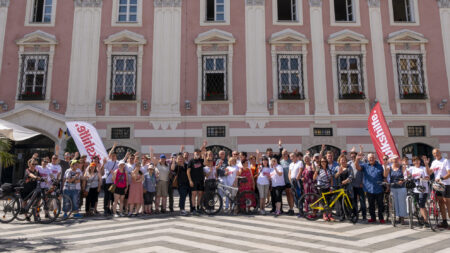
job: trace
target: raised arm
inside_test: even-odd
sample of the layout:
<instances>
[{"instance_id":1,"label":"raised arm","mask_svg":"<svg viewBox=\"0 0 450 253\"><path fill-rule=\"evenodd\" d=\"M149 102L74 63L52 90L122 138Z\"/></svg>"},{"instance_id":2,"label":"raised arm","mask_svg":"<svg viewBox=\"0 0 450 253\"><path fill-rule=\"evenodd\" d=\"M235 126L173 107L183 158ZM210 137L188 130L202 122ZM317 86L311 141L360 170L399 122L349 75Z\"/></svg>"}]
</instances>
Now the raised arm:
<instances>
[{"instance_id":1,"label":"raised arm","mask_svg":"<svg viewBox=\"0 0 450 253\"><path fill-rule=\"evenodd\" d=\"M115 141L108 155L109 159L113 159L110 157L112 157L112 153L113 154L117 144Z\"/></svg>"},{"instance_id":2,"label":"raised arm","mask_svg":"<svg viewBox=\"0 0 450 253\"><path fill-rule=\"evenodd\" d=\"M361 152L356 156L355 164L354 162L356 168L358 171L362 171L362 169L360 165L360 161L363 155Z\"/></svg>"},{"instance_id":3,"label":"raised arm","mask_svg":"<svg viewBox=\"0 0 450 253\"><path fill-rule=\"evenodd\" d=\"M156 158L155 156L154 158L154 150L152 146L149 147L150 157L151 163L152 163L156 166L158 163L159 162Z\"/></svg>"}]
</instances>

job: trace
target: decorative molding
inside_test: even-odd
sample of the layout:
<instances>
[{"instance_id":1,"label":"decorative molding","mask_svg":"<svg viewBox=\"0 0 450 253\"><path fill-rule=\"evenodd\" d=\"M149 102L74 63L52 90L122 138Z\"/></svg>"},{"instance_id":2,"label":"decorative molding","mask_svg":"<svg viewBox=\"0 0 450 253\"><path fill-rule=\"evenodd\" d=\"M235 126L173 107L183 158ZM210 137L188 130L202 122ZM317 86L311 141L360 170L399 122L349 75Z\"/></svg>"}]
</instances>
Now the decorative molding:
<instances>
[{"instance_id":1,"label":"decorative molding","mask_svg":"<svg viewBox=\"0 0 450 253\"><path fill-rule=\"evenodd\" d=\"M322 0L309 0L310 6L313 7L322 7Z\"/></svg>"},{"instance_id":2,"label":"decorative molding","mask_svg":"<svg viewBox=\"0 0 450 253\"><path fill-rule=\"evenodd\" d=\"M265 0L246 0L246 5L249 6L265 6Z\"/></svg>"},{"instance_id":3,"label":"decorative molding","mask_svg":"<svg viewBox=\"0 0 450 253\"><path fill-rule=\"evenodd\" d=\"M270 45L271 44L307 44L310 42L309 41L304 34L298 32L293 30L289 28L272 34L269 40Z\"/></svg>"},{"instance_id":4,"label":"decorative molding","mask_svg":"<svg viewBox=\"0 0 450 253\"><path fill-rule=\"evenodd\" d=\"M331 44L368 44L368 41L364 35L355 32L347 29L334 33L329 36L328 43Z\"/></svg>"},{"instance_id":5,"label":"decorative molding","mask_svg":"<svg viewBox=\"0 0 450 253\"><path fill-rule=\"evenodd\" d=\"M270 121L267 119L249 119L251 120L246 120L246 123L248 123L251 129L255 129L258 128L262 129L266 127L264 126Z\"/></svg>"},{"instance_id":6,"label":"decorative molding","mask_svg":"<svg viewBox=\"0 0 450 253\"><path fill-rule=\"evenodd\" d=\"M228 32L217 29L213 29L199 34L195 40L195 44L233 44L237 41L236 40L232 34Z\"/></svg>"},{"instance_id":7,"label":"decorative molding","mask_svg":"<svg viewBox=\"0 0 450 253\"><path fill-rule=\"evenodd\" d=\"M144 36L140 34L126 30L110 35L107 39L103 40L105 44L114 44L133 45L145 45L147 42Z\"/></svg>"},{"instance_id":8,"label":"decorative molding","mask_svg":"<svg viewBox=\"0 0 450 253\"><path fill-rule=\"evenodd\" d=\"M438 0L438 4L439 8L450 8L450 0Z\"/></svg>"},{"instance_id":9,"label":"decorative molding","mask_svg":"<svg viewBox=\"0 0 450 253\"><path fill-rule=\"evenodd\" d=\"M41 30L37 30L37 31L27 34L22 38L16 41L17 46L18 45L54 45L58 44L58 42L55 36L55 35L50 34L42 31Z\"/></svg>"},{"instance_id":10,"label":"decorative molding","mask_svg":"<svg viewBox=\"0 0 450 253\"><path fill-rule=\"evenodd\" d=\"M102 1L104 0L74 0L75 7L102 7Z\"/></svg>"},{"instance_id":11,"label":"decorative molding","mask_svg":"<svg viewBox=\"0 0 450 253\"><path fill-rule=\"evenodd\" d=\"M182 1L180 0L154 0L154 6L157 7L181 7L182 5Z\"/></svg>"},{"instance_id":12,"label":"decorative molding","mask_svg":"<svg viewBox=\"0 0 450 253\"><path fill-rule=\"evenodd\" d=\"M10 0L0 0L0 8L4 7L8 8L6 7L9 7Z\"/></svg>"},{"instance_id":13,"label":"decorative molding","mask_svg":"<svg viewBox=\"0 0 450 253\"><path fill-rule=\"evenodd\" d=\"M428 41L424 36L423 34L407 29L402 29L404 30L397 31L389 34L387 42L389 43L406 44L423 44L428 43Z\"/></svg>"},{"instance_id":14,"label":"decorative molding","mask_svg":"<svg viewBox=\"0 0 450 253\"><path fill-rule=\"evenodd\" d=\"M172 130L176 130L177 126L182 122L179 120L152 120L150 123L152 124L153 128L157 130L161 128L163 130L171 129Z\"/></svg>"},{"instance_id":15,"label":"decorative molding","mask_svg":"<svg viewBox=\"0 0 450 253\"><path fill-rule=\"evenodd\" d=\"M368 0L368 4L369 8L379 8L380 6L380 0Z\"/></svg>"}]
</instances>

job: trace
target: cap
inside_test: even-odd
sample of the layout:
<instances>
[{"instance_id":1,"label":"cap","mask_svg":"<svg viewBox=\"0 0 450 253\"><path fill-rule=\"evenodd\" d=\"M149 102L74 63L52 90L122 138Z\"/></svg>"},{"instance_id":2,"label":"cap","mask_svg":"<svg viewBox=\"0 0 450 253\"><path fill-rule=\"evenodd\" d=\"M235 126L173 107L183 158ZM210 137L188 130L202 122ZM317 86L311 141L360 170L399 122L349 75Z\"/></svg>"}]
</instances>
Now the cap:
<instances>
[{"instance_id":1,"label":"cap","mask_svg":"<svg viewBox=\"0 0 450 253\"><path fill-rule=\"evenodd\" d=\"M347 151L346 150L342 150L341 153L342 154L347 154Z\"/></svg>"},{"instance_id":2,"label":"cap","mask_svg":"<svg viewBox=\"0 0 450 253\"><path fill-rule=\"evenodd\" d=\"M77 160L72 160L71 162L71 166L78 163L80 162Z\"/></svg>"},{"instance_id":3,"label":"cap","mask_svg":"<svg viewBox=\"0 0 450 253\"><path fill-rule=\"evenodd\" d=\"M161 154L160 157L160 159L166 159L166 158L165 154Z\"/></svg>"},{"instance_id":4,"label":"cap","mask_svg":"<svg viewBox=\"0 0 450 253\"><path fill-rule=\"evenodd\" d=\"M172 152L171 157L176 157L177 155L177 153L173 153Z\"/></svg>"},{"instance_id":5,"label":"cap","mask_svg":"<svg viewBox=\"0 0 450 253\"><path fill-rule=\"evenodd\" d=\"M123 161L120 161L118 165L120 165L125 164L123 165L127 164Z\"/></svg>"},{"instance_id":6,"label":"cap","mask_svg":"<svg viewBox=\"0 0 450 253\"><path fill-rule=\"evenodd\" d=\"M92 162L92 164L91 162L89 166L91 166L95 167L96 165L96 163Z\"/></svg>"},{"instance_id":7,"label":"cap","mask_svg":"<svg viewBox=\"0 0 450 253\"><path fill-rule=\"evenodd\" d=\"M151 156L149 155L145 155L146 160L147 159L151 159Z\"/></svg>"},{"instance_id":8,"label":"cap","mask_svg":"<svg viewBox=\"0 0 450 253\"><path fill-rule=\"evenodd\" d=\"M313 157L317 157L315 156L319 157L321 155L319 153L315 153L313 156Z\"/></svg>"}]
</instances>

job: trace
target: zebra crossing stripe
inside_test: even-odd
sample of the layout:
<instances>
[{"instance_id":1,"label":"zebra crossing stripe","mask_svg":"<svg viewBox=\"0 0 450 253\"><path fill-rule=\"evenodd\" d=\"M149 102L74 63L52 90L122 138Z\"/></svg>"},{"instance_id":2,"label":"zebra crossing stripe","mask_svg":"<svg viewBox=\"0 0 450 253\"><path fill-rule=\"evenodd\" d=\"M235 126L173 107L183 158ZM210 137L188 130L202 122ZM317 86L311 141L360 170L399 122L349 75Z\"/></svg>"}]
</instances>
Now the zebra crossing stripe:
<instances>
[{"instance_id":1,"label":"zebra crossing stripe","mask_svg":"<svg viewBox=\"0 0 450 253\"><path fill-rule=\"evenodd\" d=\"M254 239L268 240L271 241L276 240L277 242L289 245L312 248L344 253L351 252L364 252L359 249L355 250L339 247L330 246L316 242L314 243L310 243L303 241L299 240L295 240L280 238L274 238L273 235L280 236L298 237L299 238L311 240L311 239L318 240L318 236L309 234L294 233L287 231L272 229L267 229L258 227L248 226L236 224L222 224L220 228L216 227L212 227L217 223L202 220L198 218L192 226L196 228L212 232L217 231L225 231L222 233L229 233L235 235L245 236ZM323 241L341 243L343 240L334 238L320 237ZM239 228L256 232L259 233L248 233L236 230L236 228ZM268 236L260 235L261 232L269 233L272 235ZM227 226L234 227L227 230L223 226ZM350 246L358 246L355 242ZM210 226L201 226L202 223Z\"/></svg>"},{"instance_id":2,"label":"zebra crossing stripe","mask_svg":"<svg viewBox=\"0 0 450 253\"><path fill-rule=\"evenodd\" d=\"M342 236L351 237L360 235L368 233L375 232L393 227L390 225L386 225L378 224L376 225L370 225L367 227L359 229L350 230L346 231L341 234Z\"/></svg>"},{"instance_id":3,"label":"zebra crossing stripe","mask_svg":"<svg viewBox=\"0 0 450 253\"><path fill-rule=\"evenodd\" d=\"M424 238L401 244L397 245L393 247L384 249L379 251L375 251L378 253L383 252L396 253L400 253L416 249L445 240L447 240L450 238L450 234L438 234L436 235ZM447 251L447 253L450 252L450 251Z\"/></svg>"},{"instance_id":4,"label":"zebra crossing stripe","mask_svg":"<svg viewBox=\"0 0 450 253\"><path fill-rule=\"evenodd\" d=\"M450 247L436 252L434 253L446 253L450 252Z\"/></svg>"},{"instance_id":5,"label":"zebra crossing stripe","mask_svg":"<svg viewBox=\"0 0 450 253\"><path fill-rule=\"evenodd\" d=\"M410 235L417 233L420 231L409 229L405 230L402 230L394 232L371 237L357 241L361 244L364 245L370 245L394 239Z\"/></svg>"},{"instance_id":6,"label":"zebra crossing stripe","mask_svg":"<svg viewBox=\"0 0 450 253\"><path fill-rule=\"evenodd\" d=\"M346 228L354 226L353 224L349 223L340 223L326 222L321 220L313 221L315 222L308 221L304 221L300 220L294 216L295 217L284 217L280 216L282 217L277 217L277 223L289 224L293 224L304 225L309 226L320 227L328 229L332 228L333 229L337 229ZM274 217L270 216L255 216L253 219L272 221L273 221Z\"/></svg>"},{"instance_id":7,"label":"zebra crossing stripe","mask_svg":"<svg viewBox=\"0 0 450 253\"><path fill-rule=\"evenodd\" d=\"M167 247L159 246L152 246L148 247L144 247L137 249L131 250L127 250L126 253L134 253L151 252L155 252L174 253L184 253L187 251L183 251L172 249Z\"/></svg>"}]
</instances>

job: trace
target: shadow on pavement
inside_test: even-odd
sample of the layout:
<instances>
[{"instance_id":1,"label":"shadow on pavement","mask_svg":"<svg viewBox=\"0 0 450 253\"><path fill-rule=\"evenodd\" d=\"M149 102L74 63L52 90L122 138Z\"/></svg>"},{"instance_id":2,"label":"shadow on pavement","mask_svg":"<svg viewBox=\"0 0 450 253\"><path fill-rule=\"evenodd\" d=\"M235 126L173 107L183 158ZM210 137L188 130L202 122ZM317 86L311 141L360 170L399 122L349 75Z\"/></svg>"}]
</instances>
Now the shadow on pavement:
<instances>
[{"instance_id":1,"label":"shadow on pavement","mask_svg":"<svg viewBox=\"0 0 450 253\"><path fill-rule=\"evenodd\" d=\"M50 238L45 238L35 239L32 241L25 238L21 238L17 239L0 239L0 252L12 252L22 250L20 251L26 250L36 252L45 252L54 251L59 252L67 249L67 245L64 241L60 239ZM40 250L38 247L49 246Z\"/></svg>"}]
</instances>

